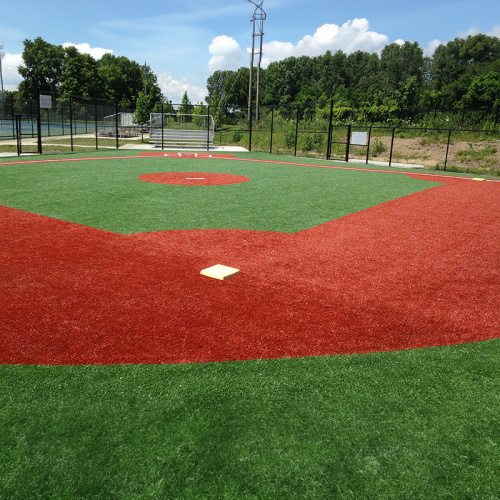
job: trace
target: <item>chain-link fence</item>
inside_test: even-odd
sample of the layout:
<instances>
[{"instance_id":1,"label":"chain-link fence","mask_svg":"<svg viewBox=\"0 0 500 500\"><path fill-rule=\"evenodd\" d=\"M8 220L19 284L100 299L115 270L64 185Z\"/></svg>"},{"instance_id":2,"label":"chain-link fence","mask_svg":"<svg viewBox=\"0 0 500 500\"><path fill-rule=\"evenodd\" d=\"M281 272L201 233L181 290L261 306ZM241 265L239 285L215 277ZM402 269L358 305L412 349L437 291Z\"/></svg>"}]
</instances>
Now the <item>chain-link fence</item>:
<instances>
[{"instance_id":1,"label":"chain-link fence","mask_svg":"<svg viewBox=\"0 0 500 500\"><path fill-rule=\"evenodd\" d=\"M332 101L260 106L257 113L254 107L249 121L248 109L235 106L218 107L203 105L190 105L187 114L180 104L158 104L146 112L145 117L154 112L165 118L163 124L137 123L134 106L122 107L116 102L53 95L40 106L40 101L5 102L4 113L0 120L0 147L18 153L44 153L92 149L147 146L161 148L190 147L207 149L231 146L239 146L249 151L342 161L420 166L425 168L500 175L500 131L498 125L498 108L474 110L466 108L453 110L419 110L419 123L440 124L454 123L455 127L427 126L411 126L404 122L394 124L368 123L374 117L358 113L357 118L352 110L338 110ZM484 129L463 127L475 123L489 125ZM13 144L4 147L10 139Z\"/></svg>"}]
</instances>

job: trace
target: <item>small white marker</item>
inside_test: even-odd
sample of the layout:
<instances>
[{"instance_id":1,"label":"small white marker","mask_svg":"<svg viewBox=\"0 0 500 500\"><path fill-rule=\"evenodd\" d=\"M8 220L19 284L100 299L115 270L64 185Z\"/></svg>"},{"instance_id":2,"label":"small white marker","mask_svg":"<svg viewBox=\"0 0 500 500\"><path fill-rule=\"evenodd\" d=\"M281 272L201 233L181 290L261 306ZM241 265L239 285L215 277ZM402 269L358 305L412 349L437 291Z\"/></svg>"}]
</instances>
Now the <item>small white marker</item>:
<instances>
[{"instance_id":1,"label":"small white marker","mask_svg":"<svg viewBox=\"0 0 500 500\"><path fill-rule=\"evenodd\" d=\"M205 178L184 178L187 180L205 180Z\"/></svg>"},{"instance_id":2,"label":"small white marker","mask_svg":"<svg viewBox=\"0 0 500 500\"><path fill-rule=\"evenodd\" d=\"M241 271L238 269L222 265L216 265L209 268L202 270L200 274L213 278L220 280L224 280L237 274Z\"/></svg>"}]
</instances>

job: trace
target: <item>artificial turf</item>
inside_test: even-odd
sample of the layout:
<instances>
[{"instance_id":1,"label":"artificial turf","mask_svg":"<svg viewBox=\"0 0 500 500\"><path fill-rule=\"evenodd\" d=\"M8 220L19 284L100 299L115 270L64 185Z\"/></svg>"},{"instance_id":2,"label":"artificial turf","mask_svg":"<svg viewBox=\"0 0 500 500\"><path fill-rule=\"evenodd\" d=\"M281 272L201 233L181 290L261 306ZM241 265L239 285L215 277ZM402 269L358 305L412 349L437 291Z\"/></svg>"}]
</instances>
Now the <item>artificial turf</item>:
<instances>
[{"instance_id":1,"label":"artificial turf","mask_svg":"<svg viewBox=\"0 0 500 500\"><path fill-rule=\"evenodd\" d=\"M438 185L438 183L390 173L309 168L292 164L279 164L217 159L204 160L180 158L148 157L127 158L70 162L5 165L0 168L0 204L30 212L122 234L183 229L240 229L294 233L361 210ZM189 171L238 175L248 177L250 181L239 184L208 186L167 185L141 181L138 177L152 173Z\"/></svg>"},{"instance_id":2,"label":"artificial turf","mask_svg":"<svg viewBox=\"0 0 500 500\"><path fill-rule=\"evenodd\" d=\"M498 472L499 402L498 388L500 341L494 340L456 346L363 355L180 365L48 366L0 366L1 469L0 492L1 498L448 498L495 499L500 489Z\"/></svg>"},{"instance_id":3,"label":"artificial turf","mask_svg":"<svg viewBox=\"0 0 500 500\"><path fill-rule=\"evenodd\" d=\"M268 172L298 171L308 190L295 193L289 209L300 202L313 217L299 233L289 235L243 231L175 231L123 236L61 221L67 204L81 214L84 197L59 179L58 191L50 187L47 172L65 172L67 182L105 174L93 171L106 160L70 164L1 166L0 171L11 184L3 195L44 208L51 205L54 219L0 207L3 227L1 332L0 401L0 498L498 498L498 413L498 294L498 193L494 184L459 180L426 190L430 183L404 175L364 172L342 172L287 165L222 163L214 171L226 168ZM424 190L309 229L327 213L328 220L350 203L344 200L365 182L363 203L379 190L385 195L422 183ZM201 276L198 271L222 257L242 268L241 274L224 283ZM124 191L117 185L106 193L109 220L125 233L139 229L121 226L115 208ZM459 345L352 355L293 358L301 355L382 350L441 344ZM282 232L300 230L282 223L281 201L271 200L268 215ZM317 211L308 172L316 174L327 201ZM119 179L140 171L122 158L109 165ZM356 180L335 191L327 181L351 178ZM246 361L188 363L218 359L251 359ZM206 171L210 163L196 163L193 171ZM211 189L251 186L251 182ZM179 161L179 171L186 171L186 159ZM141 362L185 364L123 364Z\"/></svg>"}]
</instances>

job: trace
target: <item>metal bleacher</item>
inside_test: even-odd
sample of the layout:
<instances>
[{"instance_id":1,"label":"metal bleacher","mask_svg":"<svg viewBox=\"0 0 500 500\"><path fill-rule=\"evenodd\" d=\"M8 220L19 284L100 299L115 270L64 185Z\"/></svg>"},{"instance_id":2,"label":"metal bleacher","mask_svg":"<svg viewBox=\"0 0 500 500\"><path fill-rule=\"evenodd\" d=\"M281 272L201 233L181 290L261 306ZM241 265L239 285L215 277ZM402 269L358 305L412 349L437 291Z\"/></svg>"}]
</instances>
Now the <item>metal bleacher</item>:
<instances>
[{"instance_id":1,"label":"metal bleacher","mask_svg":"<svg viewBox=\"0 0 500 500\"><path fill-rule=\"evenodd\" d=\"M161 114L156 113L151 115L150 128L150 143L158 147L177 147L181 148L192 147L203 147L208 149L213 142L214 138L214 123L212 115L178 115L164 114L162 119Z\"/></svg>"}]
</instances>

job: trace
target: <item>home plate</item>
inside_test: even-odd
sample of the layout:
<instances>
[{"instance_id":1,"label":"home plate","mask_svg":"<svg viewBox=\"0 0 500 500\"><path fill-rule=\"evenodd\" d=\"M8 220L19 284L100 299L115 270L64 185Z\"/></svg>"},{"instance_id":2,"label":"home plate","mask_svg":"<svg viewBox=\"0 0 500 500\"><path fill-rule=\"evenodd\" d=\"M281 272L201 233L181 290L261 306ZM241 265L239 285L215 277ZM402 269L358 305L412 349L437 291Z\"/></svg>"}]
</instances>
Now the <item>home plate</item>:
<instances>
[{"instance_id":1,"label":"home plate","mask_svg":"<svg viewBox=\"0 0 500 500\"><path fill-rule=\"evenodd\" d=\"M200 272L200 274L213 278L221 280L224 280L237 274L241 271L241 270L219 264L205 269Z\"/></svg>"}]
</instances>

